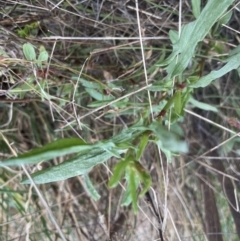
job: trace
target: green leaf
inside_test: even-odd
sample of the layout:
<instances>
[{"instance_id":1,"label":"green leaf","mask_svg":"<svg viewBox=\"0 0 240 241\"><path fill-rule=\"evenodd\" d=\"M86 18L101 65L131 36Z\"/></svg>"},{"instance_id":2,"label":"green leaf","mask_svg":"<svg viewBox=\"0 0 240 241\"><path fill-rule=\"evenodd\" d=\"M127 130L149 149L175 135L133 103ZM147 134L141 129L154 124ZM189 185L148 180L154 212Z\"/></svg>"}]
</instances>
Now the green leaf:
<instances>
[{"instance_id":1,"label":"green leaf","mask_svg":"<svg viewBox=\"0 0 240 241\"><path fill-rule=\"evenodd\" d=\"M93 108L95 108L100 107L109 103L109 100L103 100L105 101L102 100L100 101L94 101L90 102L87 106Z\"/></svg>"},{"instance_id":2,"label":"green leaf","mask_svg":"<svg viewBox=\"0 0 240 241\"><path fill-rule=\"evenodd\" d=\"M93 149L82 151L81 153L74 157L68 160L63 162L59 165L53 166L45 170L40 171L35 173L31 175L34 182L38 184L45 183L54 182L63 180L80 175L81 175L85 174L89 172L91 168L98 164L105 162L113 156L109 153L99 148L91 148ZM25 179L21 182L24 184L30 184L30 180L26 179Z\"/></svg>"},{"instance_id":3,"label":"green leaf","mask_svg":"<svg viewBox=\"0 0 240 241\"><path fill-rule=\"evenodd\" d=\"M36 54L32 44L30 43L25 43L23 46L23 52L26 59L30 61L36 60Z\"/></svg>"},{"instance_id":4,"label":"green leaf","mask_svg":"<svg viewBox=\"0 0 240 241\"><path fill-rule=\"evenodd\" d=\"M48 61L48 56L49 58L48 53L47 51L43 51L39 54L38 59L38 61L43 62L44 61Z\"/></svg>"},{"instance_id":5,"label":"green leaf","mask_svg":"<svg viewBox=\"0 0 240 241\"><path fill-rule=\"evenodd\" d=\"M180 115L183 116L184 116L185 111L184 110L185 107L188 102L190 97L193 90L192 88L187 88L185 92L183 93L182 94L181 100L182 102L182 107Z\"/></svg>"},{"instance_id":6,"label":"green leaf","mask_svg":"<svg viewBox=\"0 0 240 241\"><path fill-rule=\"evenodd\" d=\"M134 164L134 166L137 172L138 177L139 175L140 180L144 185L143 184L143 189L140 194L139 196L141 197L142 196L147 192L150 187L152 182L151 181L151 177L147 170L145 170L145 169L141 164L141 163L136 161Z\"/></svg>"},{"instance_id":7,"label":"green leaf","mask_svg":"<svg viewBox=\"0 0 240 241\"><path fill-rule=\"evenodd\" d=\"M111 155L116 157L119 158L120 158L120 154L118 153L118 149L114 142L113 142L110 140L106 141L100 141L95 144L95 146L101 148L106 151L110 153Z\"/></svg>"},{"instance_id":8,"label":"green leaf","mask_svg":"<svg viewBox=\"0 0 240 241\"><path fill-rule=\"evenodd\" d=\"M177 96L176 97L176 93L173 94L175 95L172 95L163 108L164 111L165 109L166 113L171 107L175 101L175 100Z\"/></svg>"},{"instance_id":9,"label":"green leaf","mask_svg":"<svg viewBox=\"0 0 240 241\"><path fill-rule=\"evenodd\" d=\"M201 102L200 102L196 100L192 97L190 97L189 101L193 106L203 110L209 111L218 112L218 109L215 107L211 105Z\"/></svg>"},{"instance_id":10,"label":"green leaf","mask_svg":"<svg viewBox=\"0 0 240 241\"><path fill-rule=\"evenodd\" d=\"M86 190L92 199L95 201L99 200L101 196L99 194L93 185L88 175L86 174L82 177L84 178L84 182L85 186L84 184Z\"/></svg>"},{"instance_id":11,"label":"green leaf","mask_svg":"<svg viewBox=\"0 0 240 241\"><path fill-rule=\"evenodd\" d=\"M50 143L45 145L46 146L41 147L20 155L16 157L9 159L0 163L0 166L21 165L24 164L35 164L39 162L47 160L58 157L64 155L75 153L88 149L92 149L92 145L86 144L83 140L76 138L67 138L65 139L61 139Z\"/></svg>"},{"instance_id":12,"label":"green leaf","mask_svg":"<svg viewBox=\"0 0 240 241\"><path fill-rule=\"evenodd\" d=\"M115 99L111 96L105 95L94 89L90 88L85 88L86 92L92 97L97 100L99 101L103 100L102 101L110 100L108 101Z\"/></svg>"},{"instance_id":13,"label":"green leaf","mask_svg":"<svg viewBox=\"0 0 240 241\"><path fill-rule=\"evenodd\" d=\"M29 29L27 28L23 28L25 29L19 29L16 31L18 36L20 36L22 38L26 38L29 34Z\"/></svg>"},{"instance_id":14,"label":"green leaf","mask_svg":"<svg viewBox=\"0 0 240 241\"><path fill-rule=\"evenodd\" d=\"M28 92L35 90L36 88L33 83L34 79L33 77L30 77L25 80L27 81L23 83L16 86L9 90L9 93L14 94L16 94L20 96L20 98L24 98L25 94Z\"/></svg>"},{"instance_id":15,"label":"green leaf","mask_svg":"<svg viewBox=\"0 0 240 241\"><path fill-rule=\"evenodd\" d=\"M180 115L182 111L182 99L181 92L182 91L178 90L175 92L174 105L174 109L177 114Z\"/></svg>"},{"instance_id":16,"label":"green leaf","mask_svg":"<svg viewBox=\"0 0 240 241\"><path fill-rule=\"evenodd\" d=\"M121 202L121 206L129 206L131 204L132 200L130 187L127 183L127 187L125 191Z\"/></svg>"},{"instance_id":17,"label":"green leaf","mask_svg":"<svg viewBox=\"0 0 240 241\"><path fill-rule=\"evenodd\" d=\"M220 150L221 154L221 156L223 156L229 154L233 149L234 145L236 142L236 138L232 139L224 144L225 145L222 145Z\"/></svg>"},{"instance_id":18,"label":"green leaf","mask_svg":"<svg viewBox=\"0 0 240 241\"><path fill-rule=\"evenodd\" d=\"M219 20L219 24L222 25L223 24L227 24L231 18L232 16L232 11L229 11L228 13L223 16L225 17L223 17Z\"/></svg>"},{"instance_id":19,"label":"green leaf","mask_svg":"<svg viewBox=\"0 0 240 241\"><path fill-rule=\"evenodd\" d=\"M42 66L42 62L47 62L48 60L48 56L49 58L47 51L44 51L40 52L40 53L38 57L38 61L37 59L38 63L38 66L41 67Z\"/></svg>"},{"instance_id":20,"label":"green leaf","mask_svg":"<svg viewBox=\"0 0 240 241\"><path fill-rule=\"evenodd\" d=\"M121 161L114 166L114 169L113 174L108 183L108 186L111 188L116 187L118 184L121 178L124 173L127 166L129 162L130 160L131 162L130 158L128 158L126 159Z\"/></svg>"},{"instance_id":21,"label":"green leaf","mask_svg":"<svg viewBox=\"0 0 240 241\"><path fill-rule=\"evenodd\" d=\"M165 148L163 149L169 150L173 152L182 152L184 153L188 152L188 146L186 142L182 140L181 141L181 137L178 134L173 132L174 131L169 131L164 127L157 121L154 121L149 127L158 138L160 140L156 142L158 144L160 148Z\"/></svg>"},{"instance_id":22,"label":"green leaf","mask_svg":"<svg viewBox=\"0 0 240 241\"><path fill-rule=\"evenodd\" d=\"M192 11L195 18L198 18L200 15L201 8L200 10L201 2L201 0L191 0L192 7Z\"/></svg>"},{"instance_id":23,"label":"green leaf","mask_svg":"<svg viewBox=\"0 0 240 241\"><path fill-rule=\"evenodd\" d=\"M165 78L171 79L175 76L180 75L187 67L191 59L195 53L195 49L198 43L204 39L204 38L209 32L212 27L234 1L234 0L212 0L208 1L197 20L194 21L184 26L183 26L180 38L177 43L173 44L173 51L169 57L161 64L161 66L168 65L167 70L168 76Z\"/></svg>"},{"instance_id":24,"label":"green leaf","mask_svg":"<svg viewBox=\"0 0 240 241\"><path fill-rule=\"evenodd\" d=\"M139 160L142 155L143 151L144 153L145 148L148 143L149 137L149 133L144 133L144 134L140 136L140 142L137 148L136 159Z\"/></svg>"},{"instance_id":25,"label":"green leaf","mask_svg":"<svg viewBox=\"0 0 240 241\"><path fill-rule=\"evenodd\" d=\"M138 202L137 195L137 187L138 185L136 184L135 177L136 176L135 173L134 169L130 168L129 171L130 171L129 176L129 180L128 184L130 189L130 193L132 201L132 207L135 214L136 214L138 209L137 202Z\"/></svg>"},{"instance_id":26,"label":"green leaf","mask_svg":"<svg viewBox=\"0 0 240 241\"><path fill-rule=\"evenodd\" d=\"M127 129L123 129L120 133L116 135L112 138L111 137L111 141L117 144L117 143L121 143L126 142L124 143L131 141L136 137L141 134L146 130L146 128L142 129L140 128L143 127L143 121L142 117L139 121L132 126Z\"/></svg>"},{"instance_id":27,"label":"green leaf","mask_svg":"<svg viewBox=\"0 0 240 241\"><path fill-rule=\"evenodd\" d=\"M137 188L139 184L139 176L134 174L136 174L136 172L133 167L132 168L130 164L126 170L126 174L125 176L127 183L127 187L122 200L121 205L123 206L127 206L132 203L134 211L135 212L137 212ZM134 162L132 162L132 165L134 165Z\"/></svg>"},{"instance_id":28,"label":"green leaf","mask_svg":"<svg viewBox=\"0 0 240 241\"><path fill-rule=\"evenodd\" d=\"M179 37L178 32L174 30L170 30L169 32L169 36L172 44L174 44L178 41Z\"/></svg>"},{"instance_id":29,"label":"green leaf","mask_svg":"<svg viewBox=\"0 0 240 241\"><path fill-rule=\"evenodd\" d=\"M0 56L7 58L9 58L9 55L3 50L5 49L0 49Z\"/></svg>"},{"instance_id":30,"label":"green leaf","mask_svg":"<svg viewBox=\"0 0 240 241\"><path fill-rule=\"evenodd\" d=\"M234 49L230 54L230 57L224 62L228 62L222 68L216 71L212 71L207 75L199 79L197 82L190 85L188 86L194 88L205 87L209 85L212 81L221 77L231 71L231 70L239 68L240 64L240 45Z\"/></svg>"},{"instance_id":31,"label":"green leaf","mask_svg":"<svg viewBox=\"0 0 240 241\"><path fill-rule=\"evenodd\" d=\"M163 82L161 79L161 82L159 81L154 82L148 89L150 91L155 91L153 92L160 91L166 91L172 89L172 80L168 80Z\"/></svg>"},{"instance_id":32,"label":"green leaf","mask_svg":"<svg viewBox=\"0 0 240 241\"><path fill-rule=\"evenodd\" d=\"M78 81L85 87L93 89L100 89L101 87L102 86L98 83L96 83L92 81L88 81L82 78L76 77L78 76L74 76L73 75L72 80L77 81Z\"/></svg>"},{"instance_id":33,"label":"green leaf","mask_svg":"<svg viewBox=\"0 0 240 241\"><path fill-rule=\"evenodd\" d=\"M137 189L140 183L140 180L143 184L143 189L140 194L140 196L143 196L149 188L151 184L151 179L149 174L138 161L130 161L132 162L128 162L128 164L126 168L126 173L125 177L127 182L127 188L124 194L124 196L121 203L123 206L127 206L132 203L132 208L136 214L138 209L137 205L137 201L138 197L137 193Z\"/></svg>"},{"instance_id":34,"label":"green leaf","mask_svg":"<svg viewBox=\"0 0 240 241\"><path fill-rule=\"evenodd\" d=\"M162 147L162 143L163 142L159 141L155 143L160 147L162 152L165 154L167 161L167 162L171 163L172 161L172 152L169 150Z\"/></svg>"},{"instance_id":35,"label":"green leaf","mask_svg":"<svg viewBox=\"0 0 240 241\"><path fill-rule=\"evenodd\" d=\"M237 149L236 152L236 154L240 156L240 149Z\"/></svg>"}]
</instances>

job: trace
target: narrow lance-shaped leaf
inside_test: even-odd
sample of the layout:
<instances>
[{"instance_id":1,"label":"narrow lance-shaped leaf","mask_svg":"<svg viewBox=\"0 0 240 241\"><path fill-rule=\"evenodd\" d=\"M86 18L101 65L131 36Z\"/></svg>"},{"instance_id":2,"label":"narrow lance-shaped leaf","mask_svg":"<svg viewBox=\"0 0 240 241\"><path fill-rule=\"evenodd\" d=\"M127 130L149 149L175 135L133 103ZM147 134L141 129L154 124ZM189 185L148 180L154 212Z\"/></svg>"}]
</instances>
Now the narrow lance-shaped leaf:
<instances>
[{"instance_id":1,"label":"narrow lance-shaped leaf","mask_svg":"<svg viewBox=\"0 0 240 241\"><path fill-rule=\"evenodd\" d=\"M197 18L200 16L200 12L201 8L200 9L201 5L201 0L191 0L192 10L194 17Z\"/></svg>"},{"instance_id":2,"label":"narrow lance-shaped leaf","mask_svg":"<svg viewBox=\"0 0 240 241\"><path fill-rule=\"evenodd\" d=\"M172 78L177 75L181 74L186 68L190 60L193 56L195 52L195 49L199 41L202 41L209 32L213 25L214 25L227 9L235 0L210 0L206 5L202 11L199 17L195 21L183 26L180 38L178 42L173 45L173 53L160 65L168 65L167 70L168 74L167 78ZM178 54L178 59L175 58Z\"/></svg>"},{"instance_id":3,"label":"narrow lance-shaped leaf","mask_svg":"<svg viewBox=\"0 0 240 241\"><path fill-rule=\"evenodd\" d=\"M182 152L184 153L188 151L188 147L187 143L183 140L181 140L180 136L176 133L172 131L169 131L158 122L156 121L154 121L149 127L158 138L160 140L156 143L158 144L160 148L163 148L170 151L175 152Z\"/></svg>"},{"instance_id":4,"label":"narrow lance-shaped leaf","mask_svg":"<svg viewBox=\"0 0 240 241\"><path fill-rule=\"evenodd\" d=\"M111 96L105 95L94 89L90 88L85 88L85 89L89 95L93 97L95 99L99 101L107 101L107 100L109 101L115 99Z\"/></svg>"},{"instance_id":5,"label":"narrow lance-shaped leaf","mask_svg":"<svg viewBox=\"0 0 240 241\"><path fill-rule=\"evenodd\" d=\"M182 94L182 107L181 114L183 117L184 113L184 109L189 100L190 97L192 92L192 88L187 88L187 91L186 89L185 93Z\"/></svg>"},{"instance_id":6,"label":"narrow lance-shaped leaf","mask_svg":"<svg viewBox=\"0 0 240 241\"><path fill-rule=\"evenodd\" d=\"M167 112L173 104L173 102L174 104L177 97L178 99L178 93L176 92L175 91L174 95L171 96L171 97L163 108L163 110Z\"/></svg>"},{"instance_id":7,"label":"narrow lance-shaped leaf","mask_svg":"<svg viewBox=\"0 0 240 241\"><path fill-rule=\"evenodd\" d=\"M127 206L129 205L133 202L133 198L135 201L137 196L137 190L136 190L139 184L139 176L134 174L137 174L134 172L132 167L128 166L126 170L126 174L125 176L127 183L127 187L122 200L121 205L123 206ZM136 201L135 204L133 205L136 205ZM133 196L135 196L136 194L136 197ZM133 182L134 180L134 184Z\"/></svg>"},{"instance_id":8,"label":"narrow lance-shaped leaf","mask_svg":"<svg viewBox=\"0 0 240 241\"><path fill-rule=\"evenodd\" d=\"M239 46L231 53L235 53L226 60L228 62L222 68L216 71L212 71L207 75L199 79L196 83L189 85L190 87L194 88L205 87L209 85L212 81L221 77L229 72L234 69L236 69L240 67L240 46Z\"/></svg>"},{"instance_id":9,"label":"narrow lance-shaped leaf","mask_svg":"<svg viewBox=\"0 0 240 241\"><path fill-rule=\"evenodd\" d=\"M227 24L231 18L232 16L233 11L230 11L222 17L219 21L219 23L220 25L225 24Z\"/></svg>"},{"instance_id":10,"label":"narrow lance-shaped leaf","mask_svg":"<svg viewBox=\"0 0 240 241\"><path fill-rule=\"evenodd\" d=\"M125 129L118 134L111 138L111 141L117 144L118 143L125 143L130 141L135 138L141 134L146 130L140 128L143 127L143 119L141 118L137 123L127 129Z\"/></svg>"},{"instance_id":11,"label":"narrow lance-shaped leaf","mask_svg":"<svg viewBox=\"0 0 240 241\"><path fill-rule=\"evenodd\" d=\"M101 150L103 149L97 148L92 148L94 149L84 151L80 154L58 165L50 167L50 168L37 172L31 175L34 182L38 184L59 181L63 180L80 175L81 175L85 174L89 172L91 168L98 164L105 162L110 158L113 156L108 152ZM31 180L25 179L21 182L24 184L29 184Z\"/></svg>"},{"instance_id":12,"label":"narrow lance-shaped leaf","mask_svg":"<svg viewBox=\"0 0 240 241\"><path fill-rule=\"evenodd\" d=\"M130 187L128 184L127 186L123 196L121 204L123 206L127 206L131 204L132 200Z\"/></svg>"},{"instance_id":13,"label":"narrow lance-shaped leaf","mask_svg":"<svg viewBox=\"0 0 240 241\"><path fill-rule=\"evenodd\" d=\"M215 107L209 104L201 102L196 100L192 97L190 97L189 101L193 106L203 110L209 111L218 112L218 109Z\"/></svg>"},{"instance_id":14,"label":"narrow lance-shaped leaf","mask_svg":"<svg viewBox=\"0 0 240 241\"><path fill-rule=\"evenodd\" d=\"M136 155L136 159L139 160L143 153L147 144L148 144L149 137L149 133L147 132L141 135L140 136L140 142L138 146Z\"/></svg>"},{"instance_id":15,"label":"narrow lance-shaped leaf","mask_svg":"<svg viewBox=\"0 0 240 241\"><path fill-rule=\"evenodd\" d=\"M96 201L101 197L92 183L88 175L86 174L84 174L84 182L85 186L84 184L86 190L92 199Z\"/></svg>"},{"instance_id":16,"label":"narrow lance-shaped leaf","mask_svg":"<svg viewBox=\"0 0 240 241\"><path fill-rule=\"evenodd\" d=\"M35 164L39 162L47 160L58 157L64 155L75 153L88 149L92 149L92 145L87 144L82 140L78 138L67 138L65 139L60 139L58 140L45 145L45 146L41 147L20 155L16 157L6 160L0 163L0 166L21 165L24 164Z\"/></svg>"},{"instance_id":17,"label":"narrow lance-shaped leaf","mask_svg":"<svg viewBox=\"0 0 240 241\"><path fill-rule=\"evenodd\" d=\"M113 174L109 181L108 186L111 188L117 186L117 185L125 171L126 167L128 164L130 160L130 158L128 158L126 159L121 161L114 166L114 169Z\"/></svg>"},{"instance_id":18,"label":"narrow lance-shaped leaf","mask_svg":"<svg viewBox=\"0 0 240 241\"><path fill-rule=\"evenodd\" d=\"M143 196L147 191L150 187L152 182L151 183L151 179L150 175L141 164L141 163L136 161L134 164L134 166L136 170L137 175L139 176L140 180L144 185L143 184L143 189L140 194L139 196Z\"/></svg>"},{"instance_id":19,"label":"narrow lance-shaped leaf","mask_svg":"<svg viewBox=\"0 0 240 241\"><path fill-rule=\"evenodd\" d=\"M176 97L175 95L174 102L174 109L177 114L180 115L182 110L182 98L180 89L179 91L178 89L175 93Z\"/></svg>"},{"instance_id":20,"label":"narrow lance-shaped leaf","mask_svg":"<svg viewBox=\"0 0 240 241\"><path fill-rule=\"evenodd\" d=\"M137 202L138 201L137 198L137 186L135 181L136 173L134 169L132 168L130 168L129 173L130 171L129 176L129 180L128 184L130 188L130 192L132 200L132 207L135 214L136 214L138 209Z\"/></svg>"},{"instance_id":21,"label":"narrow lance-shaped leaf","mask_svg":"<svg viewBox=\"0 0 240 241\"><path fill-rule=\"evenodd\" d=\"M170 30L169 32L169 36L172 44L174 44L178 41L179 37L178 32L174 30ZM172 87L172 82L171 85Z\"/></svg>"}]
</instances>

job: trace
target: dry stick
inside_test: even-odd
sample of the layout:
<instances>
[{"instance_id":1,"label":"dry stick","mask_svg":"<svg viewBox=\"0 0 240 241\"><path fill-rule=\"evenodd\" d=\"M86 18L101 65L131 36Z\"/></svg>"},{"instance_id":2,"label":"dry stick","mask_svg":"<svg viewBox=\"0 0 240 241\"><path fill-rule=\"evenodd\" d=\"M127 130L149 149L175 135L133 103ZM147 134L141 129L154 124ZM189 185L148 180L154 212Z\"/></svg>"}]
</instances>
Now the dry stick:
<instances>
[{"instance_id":1,"label":"dry stick","mask_svg":"<svg viewBox=\"0 0 240 241\"><path fill-rule=\"evenodd\" d=\"M148 78L147 74L145 58L143 44L144 37L142 36L141 29L139 13L138 2L138 0L135 0L136 9L137 19L139 31L139 36L141 48L142 58L143 65L145 78L146 84L147 86L148 84ZM148 93L148 98L151 112L152 120L154 120L154 117L153 112L151 98L149 90ZM162 224L160 229L158 229L161 240L163 240L163 235L164 227ZM160 148L158 146L159 156L161 160L161 162L163 165L162 161ZM163 175L164 179L165 179L164 169L163 171ZM167 193L167 188L164 190L166 191L165 194ZM164 183L166 183L166 180L164 180Z\"/></svg>"},{"instance_id":2,"label":"dry stick","mask_svg":"<svg viewBox=\"0 0 240 241\"><path fill-rule=\"evenodd\" d=\"M168 212L171 220L174 227L175 227L175 225L167 206L168 202L167 195L167 187L169 186L166 186L165 199L165 204L164 217L162 227L163 233L165 230L167 220ZM179 3L179 16L178 27L178 36L180 39L182 24L182 20L181 22L182 14L182 1L180 0ZM170 125L171 121L170 120L172 113L172 108L170 108L169 120L168 129L170 132ZM171 95L173 95L173 91L175 82L175 78L174 76L172 83L172 91ZM168 165L167 163L166 168L166 176L168 177L169 172ZM175 228L175 231L178 238L180 239L177 229ZM178 55L176 59L176 65L178 61ZM165 180L168 181L168 179ZM160 153L160 148L159 151Z\"/></svg>"},{"instance_id":3,"label":"dry stick","mask_svg":"<svg viewBox=\"0 0 240 241\"><path fill-rule=\"evenodd\" d=\"M80 130L82 130L80 120L78 118L77 112L74 104L75 102L75 97L79 84L82 73L87 61L88 61L89 57L88 59L87 57L83 64L78 76L77 80L75 84L74 89L72 100L73 111L77 122L78 124L78 128L79 126Z\"/></svg>"},{"instance_id":4,"label":"dry stick","mask_svg":"<svg viewBox=\"0 0 240 241\"><path fill-rule=\"evenodd\" d=\"M146 63L144 51L143 42L143 38L142 33L140 20L139 13L138 0L135 0L136 12L137 18L138 28L140 43L142 58L143 67L145 79L145 82L148 87L149 84L148 78L147 74ZM151 97L149 89L147 92L148 94L148 98L150 109L152 121L154 120L154 116L153 111ZM161 240L163 241L163 232L162 225L160 226L162 227L158 229L159 235ZM158 213L157 214L156 212L157 216L159 216ZM160 224L162 223L158 223Z\"/></svg>"},{"instance_id":5,"label":"dry stick","mask_svg":"<svg viewBox=\"0 0 240 241\"><path fill-rule=\"evenodd\" d=\"M140 42L140 40L137 40L135 41L122 44L116 45L102 49L98 49L94 50L91 52L90 51L90 55L96 54L100 54L111 50L115 50L122 47L130 45L136 44ZM166 39L168 39L167 37Z\"/></svg>"},{"instance_id":6,"label":"dry stick","mask_svg":"<svg viewBox=\"0 0 240 241\"><path fill-rule=\"evenodd\" d=\"M146 15L157 19L162 20L162 17L160 17L151 13L148 12L140 9L136 7L136 8L133 7L129 5L126 5L127 8L134 10L138 12L140 12Z\"/></svg>"},{"instance_id":7,"label":"dry stick","mask_svg":"<svg viewBox=\"0 0 240 241\"><path fill-rule=\"evenodd\" d=\"M47 67L46 78L47 79L49 72L49 70L51 62L53 55L53 53L55 49L56 45L56 41L54 41L53 47L50 55L49 60ZM51 112L52 121L56 121L55 120L53 113L52 105L50 100L49 100L50 114Z\"/></svg>"},{"instance_id":8,"label":"dry stick","mask_svg":"<svg viewBox=\"0 0 240 241\"><path fill-rule=\"evenodd\" d=\"M235 131L229 129L225 127L210 120L195 113L189 110L185 109L184 110L184 111L196 117L198 117L198 118L203 120L215 126L219 127L219 128L227 131L228 132L236 135L236 134L240 136L240 134L235 132Z\"/></svg>"},{"instance_id":9,"label":"dry stick","mask_svg":"<svg viewBox=\"0 0 240 241\"><path fill-rule=\"evenodd\" d=\"M140 38L138 37L113 37L109 36L103 37L69 37L55 36L52 36L48 37L42 37L43 40L85 40L87 41L92 40L96 41L101 40L140 40ZM164 37L142 37L142 40L159 40L168 39L170 38Z\"/></svg>"},{"instance_id":10,"label":"dry stick","mask_svg":"<svg viewBox=\"0 0 240 241\"><path fill-rule=\"evenodd\" d=\"M143 66L145 79L146 85L149 85L147 73L146 66L145 56L144 52L143 43L143 39L141 30L140 17L139 18L138 0L135 0L136 9L137 19L139 35L141 50ZM150 93L149 89L147 92L148 93L148 97L149 103L152 119L153 121L154 119L152 104Z\"/></svg>"}]
</instances>

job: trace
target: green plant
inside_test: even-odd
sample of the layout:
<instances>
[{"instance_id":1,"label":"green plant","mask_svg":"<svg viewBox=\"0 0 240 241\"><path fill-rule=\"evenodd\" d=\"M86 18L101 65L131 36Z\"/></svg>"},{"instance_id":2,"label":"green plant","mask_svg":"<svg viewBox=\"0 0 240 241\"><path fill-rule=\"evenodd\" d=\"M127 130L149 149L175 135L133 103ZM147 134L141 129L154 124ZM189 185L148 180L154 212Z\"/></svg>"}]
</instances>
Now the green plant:
<instances>
[{"instance_id":1,"label":"green plant","mask_svg":"<svg viewBox=\"0 0 240 241\"><path fill-rule=\"evenodd\" d=\"M30 43L26 43L24 44L23 45L23 52L26 59L26 60L31 62L31 68L35 69L35 75L31 74L27 77L25 81L19 85L16 86L9 91L9 93L13 94L18 95L21 97L19 98L24 98L25 94L30 92L32 91L36 91L42 94L45 98L49 98L48 94L44 91L45 83L44 75L45 67L49 57L47 52L43 46L40 46L38 51L39 53L37 58L37 55L33 45ZM36 80L38 76L41 76L41 79L38 81L37 79L37 88L35 85Z\"/></svg>"},{"instance_id":2,"label":"green plant","mask_svg":"<svg viewBox=\"0 0 240 241\"><path fill-rule=\"evenodd\" d=\"M18 29L16 31L18 36L22 37L23 38L29 37L29 36L33 34L37 31L38 31L39 25L39 23L38 22L33 22L33 23L25 25L24 28Z\"/></svg>"},{"instance_id":3,"label":"green plant","mask_svg":"<svg viewBox=\"0 0 240 241\"><path fill-rule=\"evenodd\" d=\"M121 158L126 152L125 159L116 166L113 176L110 181L109 186L112 187L118 183L124 171L126 171L125 177L128 183L128 187L122 204L128 204L133 203L133 207L135 212L137 211L137 207L136 190L141 181L143 183L144 187L140 195L143 195L148 189L151 183L149 175L139 162L138 162L146 146L149 141L157 143L164 151L173 152L187 152L187 144L181 140L178 134L168 131L157 121L145 126L142 119L139 122L125 130L121 133L106 141L101 141L94 144L88 144L80 139L75 138L61 139L48 144L42 147L2 162L1 166L36 164L42 161L49 160L64 155L77 153L75 156L58 165L32 174L32 177L35 183L45 183L63 180L74 176L87 174L95 165L102 163L113 157ZM28 179L24 179L22 183L27 184L32 182ZM151 134L153 137L149 138Z\"/></svg>"},{"instance_id":4,"label":"green plant","mask_svg":"<svg viewBox=\"0 0 240 241\"><path fill-rule=\"evenodd\" d=\"M169 57L160 64L156 64L156 66L166 66L167 73L167 77L163 80L154 83L149 89L151 91L164 91L168 94L159 105L163 108L157 113L158 118L149 122L147 114L136 123L110 139L92 144L89 144L80 139L72 138L57 140L42 147L2 162L2 166L29 164L34 164L64 155L75 154L75 156L70 158L59 165L37 172L32 175L33 180L37 183L45 183L62 180L79 175L86 175L95 165L105 162L111 157L115 157L121 160L115 167L113 174L109 182L109 187L115 187L118 183L124 174L128 185L123 200L123 206L132 203L134 211L137 212L137 189L141 182L143 186L140 196L144 195L151 184L150 176L140 163L139 161L148 143L153 142L164 152L170 161L171 155L175 155L179 152L187 152L188 149L185 141L181 140L181 135L173 131L174 125L183 116L185 107L191 97L191 94L195 88L204 87L208 85L214 80L224 75L233 69L238 69L240 64L240 51L239 47L234 50L229 54L229 58L225 59L226 64L220 69L201 77L198 75L186 75L185 71L190 61L195 55L197 46L205 37L219 20L233 2L233 0L224 0L222 1L209 1L200 14L198 9L200 5L195 5L195 12L196 20L184 26L179 39L176 32L171 31L170 34L173 46L173 50ZM97 101L90 104L95 107L102 106L109 103L114 106L111 102L114 98L103 94L103 85L78 78L89 95ZM26 59L35 63L41 68L42 62L48 59L46 51L36 59L36 55L33 46L26 44L23 49ZM160 119L171 126L170 130L161 124ZM210 107L191 101L203 109ZM30 183L30 180L24 178L23 183ZM121 102L122 106L126 106L127 103ZM171 87L174 82L174 88Z\"/></svg>"}]
</instances>

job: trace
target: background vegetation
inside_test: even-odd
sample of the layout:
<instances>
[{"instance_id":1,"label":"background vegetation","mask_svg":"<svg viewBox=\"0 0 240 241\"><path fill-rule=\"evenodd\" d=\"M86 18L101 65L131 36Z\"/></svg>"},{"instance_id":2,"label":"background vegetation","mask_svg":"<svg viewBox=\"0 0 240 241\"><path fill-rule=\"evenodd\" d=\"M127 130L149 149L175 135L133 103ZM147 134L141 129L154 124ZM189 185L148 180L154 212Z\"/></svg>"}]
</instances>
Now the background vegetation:
<instances>
[{"instance_id":1,"label":"background vegetation","mask_svg":"<svg viewBox=\"0 0 240 241\"><path fill-rule=\"evenodd\" d=\"M239 142L239 79L240 51L239 47L240 6L239 1L230 0L138 1L93 1L89 0L81 1L1 1L0 18L0 146L1 167L0 172L1 191L0 240L187 240L240 240L239 191L240 187ZM34 173L35 183L45 183L37 186L30 180L26 185L28 173Z\"/></svg>"}]
</instances>

